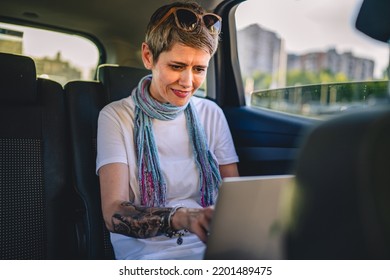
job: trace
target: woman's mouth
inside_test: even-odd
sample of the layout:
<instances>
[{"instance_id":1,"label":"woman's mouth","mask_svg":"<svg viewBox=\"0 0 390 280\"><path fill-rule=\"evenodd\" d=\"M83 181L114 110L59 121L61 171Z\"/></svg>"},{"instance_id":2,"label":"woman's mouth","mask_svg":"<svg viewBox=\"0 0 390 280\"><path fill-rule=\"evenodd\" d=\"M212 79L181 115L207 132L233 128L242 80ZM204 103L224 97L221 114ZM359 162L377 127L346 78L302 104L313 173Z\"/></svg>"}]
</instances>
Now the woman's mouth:
<instances>
[{"instance_id":1,"label":"woman's mouth","mask_svg":"<svg viewBox=\"0 0 390 280\"><path fill-rule=\"evenodd\" d=\"M191 91L184 91L173 89L172 90L172 91L176 96L180 98L184 98L188 97L191 93Z\"/></svg>"}]
</instances>

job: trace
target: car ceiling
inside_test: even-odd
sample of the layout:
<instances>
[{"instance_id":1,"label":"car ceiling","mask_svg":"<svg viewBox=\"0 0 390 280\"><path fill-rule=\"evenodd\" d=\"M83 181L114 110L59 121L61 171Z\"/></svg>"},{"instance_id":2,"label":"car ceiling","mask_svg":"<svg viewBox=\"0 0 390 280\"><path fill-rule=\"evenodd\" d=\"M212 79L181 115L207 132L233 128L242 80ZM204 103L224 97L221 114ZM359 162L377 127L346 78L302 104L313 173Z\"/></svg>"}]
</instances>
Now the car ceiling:
<instances>
[{"instance_id":1,"label":"car ceiling","mask_svg":"<svg viewBox=\"0 0 390 280\"><path fill-rule=\"evenodd\" d=\"M46 0L1 0L0 16L0 20L12 23L20 23L31 26L44 26L50 29L56 29L60 28L70 33L84 33L98 40L107 52L105 62L110 63L118 63L128 65L133 65L139 63L135 58L142 42L147 24L152 12L160 6L175 1L159 0L85 0L68 0L64 1ZM199 0L198 2L206 9L210 11L215 9L223 0ZM135 53L130 57L128 53Z\"/></svg>"}]
</instances>

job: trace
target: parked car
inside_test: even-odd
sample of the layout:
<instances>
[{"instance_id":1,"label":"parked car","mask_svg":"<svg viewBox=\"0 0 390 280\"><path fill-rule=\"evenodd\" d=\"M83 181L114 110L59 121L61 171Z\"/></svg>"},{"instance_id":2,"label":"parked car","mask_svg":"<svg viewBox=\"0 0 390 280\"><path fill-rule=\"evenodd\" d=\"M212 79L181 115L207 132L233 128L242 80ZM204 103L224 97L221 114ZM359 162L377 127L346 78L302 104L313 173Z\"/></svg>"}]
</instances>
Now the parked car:
<instances>
[{"instance_id":1,"label":"parked car","mask_svg":"<svg viewBox=\"0 0 390 280\"><path fill-rule=\"evenodd\" d=\"M239 158L239 171L241 176L297 174L297 194L304 202L291 201L293 231L289 231L286 258L305 259L342 259L347 258L367 259L390 258L388 211L385 198L389 198L387 175L382 173L380 165L389 167L389 147L383 141L389 138L388 122L374 131L371 124L388 113L389 88L388 84L390 24L386 11L390 10L388 0L344 1L321 1L310 4L306 1L224 0L198 1L203 7L220 15L223 23L220 46L208 69L207 80L198 94L217 103L223 110L228 121ZM102 218L98 177L95 172L97 116L104 105L128 95L141 77L147 74L140 57L140 48L148 20L153 11L168 1L71 0L58 2L43 0L1 0L0 23L0 259L115 259ZM381 187L375 188L375 196L366 202L366 194L357 191L369 166L352 168L361 158L356 157L367 150L358 145L360 137L375 137L375 155L361 155L378 173L369 173ZM339 34L324 45L313 47L302 34L329 36L329 32ZM310 198L316 189L318 180L333 185ZM340 11L347 13L345 27L328 29L343 16ZM342 243L362 228L366 231L344 247ZM359 38L346 45L346 29ZM317 127L332 126L327 133L316 135ZM304 24L286 34L285 26L294 27L302 18ZM343 223L343 229L331 231L333 223ZM293 48L293 42L300 42L304 49ZM278 20L269 22L263 11ZM345 112L349 121L338 121ZM330 217L325 207L329 207L335 211ZM326 234L329 238L321 245L320 241ZM318 209L311 203L318 203L323 209ZM303 26L316 28L303 31ZM353 122L354 133L348 131ZM365 123L364 128L358 128L361 122ZM351 168L343 172L345 164ZM344 214L344 220L336 220ZM364 250L355 244L363 244ZM347 213L342 205L351 210Z\"/></svg>"}]
</instances>

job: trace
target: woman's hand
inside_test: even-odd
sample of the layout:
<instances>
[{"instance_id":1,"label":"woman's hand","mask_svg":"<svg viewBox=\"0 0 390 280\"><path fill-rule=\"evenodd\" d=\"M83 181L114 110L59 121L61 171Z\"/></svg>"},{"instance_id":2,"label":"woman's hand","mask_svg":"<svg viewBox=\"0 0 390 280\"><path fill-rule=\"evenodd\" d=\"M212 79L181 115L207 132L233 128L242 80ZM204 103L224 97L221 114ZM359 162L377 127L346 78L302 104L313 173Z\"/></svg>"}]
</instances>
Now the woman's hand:
<instances>
[{"instance_id":1,"label":"woman's hand","mask_svg":"<svg viewBox=\"0 0 390 280\"><path fill-rule=\"evenodd\" d=\"M214 211L213 206L205 208L182 208L178 209L176 213L172 217L171 224L173 229L177 230L186 229L191 232L195 234L205 243L207 242L208 235L210 228L210 226Z\"/></svg>"}]
</instances>

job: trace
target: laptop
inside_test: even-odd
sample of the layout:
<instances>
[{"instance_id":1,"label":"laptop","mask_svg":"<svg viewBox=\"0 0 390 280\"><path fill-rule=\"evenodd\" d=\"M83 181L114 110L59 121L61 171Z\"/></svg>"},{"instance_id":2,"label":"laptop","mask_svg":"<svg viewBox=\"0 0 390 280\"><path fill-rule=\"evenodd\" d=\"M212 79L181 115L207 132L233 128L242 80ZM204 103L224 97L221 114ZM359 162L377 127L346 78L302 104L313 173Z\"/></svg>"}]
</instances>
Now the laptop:
<instances>
[{"instance_id":1,"label":"laptop","mask_svg":"<svg viewBox=\"0 0 390 280\"><path fill-rule=\"evenodd\" d=\"M293 175L274 175L270 176L256 176L225 178L220 188L218 197L216 201L214 214L210 229L210 231L204 258L209 260L234 259L284 259L285 257L283 246L283 214L282 207L291 192L294 179Z\"/></svg>"}]
</instances>

